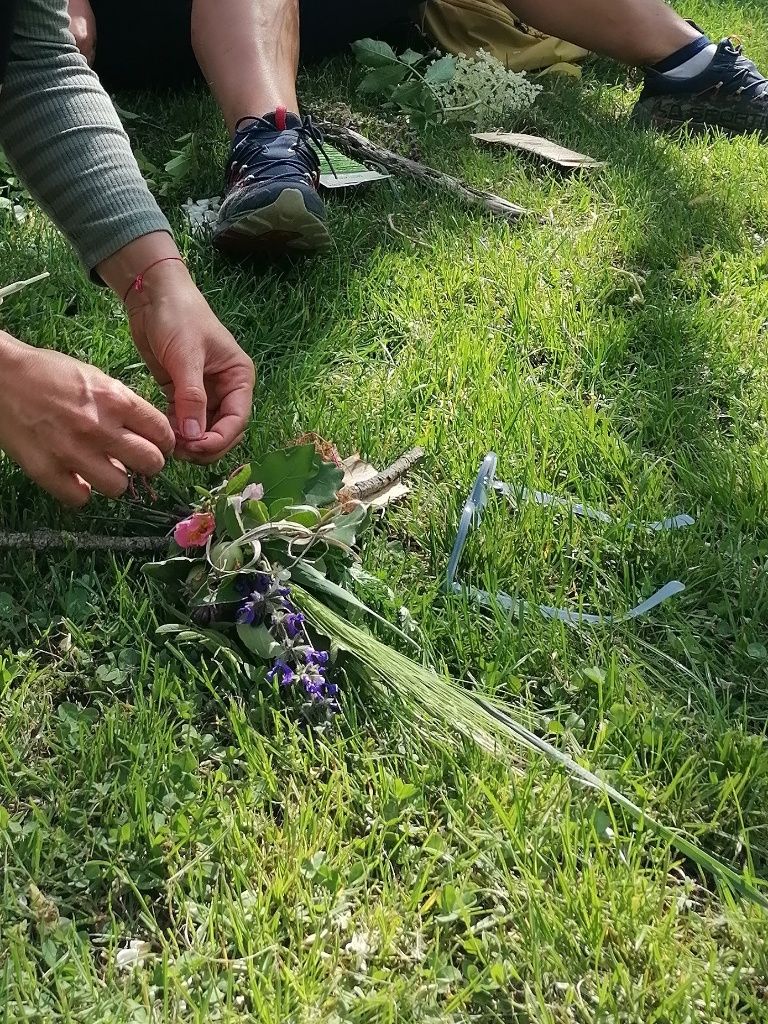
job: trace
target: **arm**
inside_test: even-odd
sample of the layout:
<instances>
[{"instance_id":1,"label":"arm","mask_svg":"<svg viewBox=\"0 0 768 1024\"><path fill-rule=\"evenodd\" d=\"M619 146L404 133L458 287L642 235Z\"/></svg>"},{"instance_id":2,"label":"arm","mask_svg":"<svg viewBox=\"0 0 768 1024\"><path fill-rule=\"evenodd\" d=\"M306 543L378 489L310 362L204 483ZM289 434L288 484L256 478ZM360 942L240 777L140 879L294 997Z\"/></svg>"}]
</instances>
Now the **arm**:
<instances>
[{"instance_id":1,"label":"arm","mask_svg":"<svg viewBox=\"0 0 768 1024\"><path fill-rule=\"evenodd\" d=\"M134 160L127 137L106 93L76 48L68 30L69 20L64 0L20 0L5 80L0 95L0 145L35 198L71 241L89 271L134 239L152 232L171 230L149 191Z\"/></svg>"},{"instance_id":2,"label":"arm","mask_svg":"<svg viewBox=\"0 0 768 1024\"><path fill-rule=\"evenodd\" d=\"M250 415L254 375L253 364L210 310L181 262L157 264L147 275L143 292L128 292L134 279L159 260L179 255L167 223L143 181L114 108L68 35L65 0L20 0L6 80L0 95L0 143L34 195L73 243L86 267L101 278L126 304L135 344L169 399L169 421L147 403L94 368L57 353L35 349L0 332L0 379L12 379L15 385L0 413L0 447L40 484L69 504L83 505L92 488L114 497L127 488L127 470L157 473L176 438L176 453L203 463L216 460L240 440Z\"/></svg>"}]
</instances>

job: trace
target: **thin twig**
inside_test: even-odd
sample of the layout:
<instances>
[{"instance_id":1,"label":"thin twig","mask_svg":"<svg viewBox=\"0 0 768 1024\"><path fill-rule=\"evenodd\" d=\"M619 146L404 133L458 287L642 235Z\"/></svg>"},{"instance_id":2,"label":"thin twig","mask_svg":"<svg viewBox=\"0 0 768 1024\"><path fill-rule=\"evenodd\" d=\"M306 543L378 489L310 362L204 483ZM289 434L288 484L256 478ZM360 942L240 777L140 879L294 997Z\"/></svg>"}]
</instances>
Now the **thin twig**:
<instances>
[{"instance_id":1,"label":"thin twig","mask_svg":"<svg viewBox=\"0 0 768 1024\"><path fill-rule=\"evenodd\" d=\"M433 168L398 154L374 143L348 127L326 123L322 124L324 133L329 142L358 160L381 166L387 170L428 184L458 197L466 203L482 206L491 215L509 221L515 221L531 211L494 194L474 187L463 181Z\"/></svg>"},{"instance_id":2,"label":"thin twig","mask_svg":"<svg viewBox=\"0 0 768 1024\"><path fill-rule=\"evenodd\" d=\"M85 533L74 533L44 529L40 529L25 533L17 533L0 531L0 549L22 549L34 551L42 551L67 548L84 551L107 551L119 553L162 552L166 550L169 542L168 537L159 536L147 537L117 537Z\"/></svg>"},{"instance_id":3,"label":"thin twig","mask_svg":"<svg viewBox=\"0 0 768 1024\"><path fill-rule=\"evenodd\" d=\"M388 467L372 477L345 487L339 493L339 498L345 502L358 500L363 501L374 496L394 483L425 457L424 449L416 447L407 452Z\"/></svg>"}]
</instances>

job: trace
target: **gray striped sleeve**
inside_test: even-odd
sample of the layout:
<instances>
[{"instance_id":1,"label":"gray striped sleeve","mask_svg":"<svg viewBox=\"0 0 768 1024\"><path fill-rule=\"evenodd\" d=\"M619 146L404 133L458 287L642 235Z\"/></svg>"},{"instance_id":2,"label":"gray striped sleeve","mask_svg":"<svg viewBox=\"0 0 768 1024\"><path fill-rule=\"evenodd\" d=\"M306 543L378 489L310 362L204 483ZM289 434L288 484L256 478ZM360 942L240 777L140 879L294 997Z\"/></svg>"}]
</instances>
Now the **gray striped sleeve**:
<instances>
[{"instance_id":1,"label":"gray striped sleeve","mask_svg":"<svg viewBox=\"0 0 768 1024\"><path fill-rule=\"evenodd\" d=\"M131 241L153 231L170 231L169 225L144 182L112 103L75 47L69 29L66 0L20 0L8 66L0 97L0 143L13 167L39 203L70 240L88 271Z\"/></svg>"}]
</instances>

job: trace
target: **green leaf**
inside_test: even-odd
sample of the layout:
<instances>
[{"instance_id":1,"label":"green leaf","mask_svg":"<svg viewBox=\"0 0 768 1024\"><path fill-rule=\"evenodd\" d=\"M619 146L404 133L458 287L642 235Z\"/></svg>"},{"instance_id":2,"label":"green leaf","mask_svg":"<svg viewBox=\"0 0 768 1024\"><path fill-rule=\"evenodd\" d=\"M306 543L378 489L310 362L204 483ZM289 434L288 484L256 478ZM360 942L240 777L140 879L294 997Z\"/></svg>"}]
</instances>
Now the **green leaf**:
<instances>
[{"instance_id":1,"label":"green leaf","mask_svg":"<svg viewBox=\"0 0 768 1024\"><path fill-rule=\"evenodd\" d=\"M335 501L337 492L343 486L344 471L331 462L326 462L316 455L314 462L315 473L308 483L303 499L306 504L321 507L331 504Z\"/></svg>"},{"instance_id":2,"label":"green leaf","mask_svg":"<svg viewBox=\"0 0 768 1024\"><path fill-rule=\"evenodd\" d=\"M393 102L406 109L422 109L424 94L428 91L422 82L417 80L411 80L400 85L391 93L391 98Z\"/></svg>"},{"instance_id":3,"label":"green leaf","mask_svg":"<svg viewBox=\"0 0 768 1024\"><path fill-rule=\"evenodd\" d=\"M355 545L358 534L369 518L368 509L362 505L358 505L350 513L337 515L332 521L333 527L325 536L339 541L351 547Z\"/></svg>"},{"instance_id":4,"label":"green leaf","mask_svg":"<svg viewBox=\"0 0 768 1024\"><path fill-rule=\"evenodd\" d=\"M747 654L751 659L764 661L764 660L768 659L768 650L764 644L756 642L754 643L750 643L747 648Z\"/></svg>"},{"instance_id":5,"label":"green leaf","mask_svg":"<svg viewBox=\"0 0 768 1024\"><path fill-rule=\"evenodd\" d=\"M409 48L399 55L399 60L409 66L414 66L424 59L424 55L417 52Z\"/></svg>"},{"instance_id":6,"label":"green leaf","mask_svg":"<svg viewBox=\"0 0 768 1024\"><path fill-rule=\"evenodd\" d=\"M66 593L64 600L66 617L80 625L95 615L97 610L93 603L91 591L81 583L75 582Z\"/></svg>"},{"instance_id":7,"label":"green leaf","mask_svg":"<svg viewBox=\"0 0 768 1024\"><path fill-rule=\"evenodd\" d=\"M283 514L288 521L297 523L312 529L316 527L320 521L321 515L318 509L314 505L309 504L305 505L290 505L285 508Z\"/></svg>"},{"instance_id":8,"label":"green leaf","mask_svg":"<svg viewBox=\"0 0 768 1024\"><path fill-rule=\"evenodd\" d=\"M225 495L231 495L240 494L249 483L253 480L253 465L245 465L235 472L228 481L225 488Z\"/></svg>"},{"instance_id":9,"label":"green leaf","mask_svg":"<svg viewBox=\"0 0 768 1024\"><path fill-rule=\"evenodd\" d=\"M290 499L291 504L304 501L306 487L314 474L315 448L311 445L303 445L273 452L268 455L259 463L252 466L253 479L259 481L264 488L263 502L268 506L280 499Z\"/></svg>"},{"instance_id":10,"label":"green leaf","mask_svg":"<svg viewBox=\"0 0 768 1024\"><path fill-rule=\"evenodd\" d=\"M219 587L212 590L207 586L197 594L190 604L194 607L204 607L222 604L240 604L245 598L238 588L238 577L228 577Z\"/></svg>"},{"instance_id":11,"label":"green leaf","mask_svg":"<svg viewBox=\"0 0 768 1024\"><path fill-rule=\"evenodd\" d=\"M273 522L281 520L285 518L285 511L295 503L289 498L283 498L272 503L269 508L269 520Z\"/></svg>"},{"instance_id":12,"label":"green leaf","mask_svg":"<svg viewBox=\"0 0 768 1024\"><path fill-rule=\"evenodd\" d=\"M216 657L224 654L239 668L243 667L245 663L240 652L228 636L217 630L211 628L193 627L176 623L170 623L159 627L155 632L160 636L174 636L180 644L191 643L198 647L202 647L206 649Z\"/></svg>"},{"instance_id":13,"label":"green leaf","mask_svg":"<svg viewBox=\"0 0 768 1024\"><path fill-rule=\"evenodd\" d=\"M249 500L244 505L241 513L245 524L250 528L257 526L263 525L269 521L269 514L268 509L263 501Z\"/></svg>"},{"instance_id":14,"label":"green leaf","mask_svg":"<svg viewBox=\"0 0 768 1024\"><path fill-rule=\"evenodd\" d=\"M351 48L356 58L361 65L371 68L380 68L398 61L397 55L390 45L383 41L370 38L363 38L352 43Z\"/></svg>"},{"instance_id":15,"label":"green leaf","mask_svg":"<svg viewBox=\"0 0 768 1024\"><path fill-rule=\"evenodd\" d=\"M443 84L449 82L454 76L456 68L456 59L452 56L444 56L433 63L427 68L424 74L424 78L428 84L433 85Z\"/></svg>"},{"instance_id":16,"label":"green leaf","mask_svg":"<svg viewBox=\"0 0 768 1024\"><path fill-rule=\"evenodd\" d=\"M237 633L239 638L249 651L256 654L264 660L273 660L285 653L285 648L275 641L268 629L262 625L257 626L245 624L237 624Z\"/></svg>"},{"instance_id":17,"label":"green leaf","mask_svg":"<svg viewBox=\"0 0 768 1024\"><path fill-rule=\"evenodd\" d=\"M408 73L408 68L400 64L389 64L382 67L375 68L367 73L358 85L357 90L360 94L366 95L387 94L398 85Z\"/></svg>"}]
</instances>

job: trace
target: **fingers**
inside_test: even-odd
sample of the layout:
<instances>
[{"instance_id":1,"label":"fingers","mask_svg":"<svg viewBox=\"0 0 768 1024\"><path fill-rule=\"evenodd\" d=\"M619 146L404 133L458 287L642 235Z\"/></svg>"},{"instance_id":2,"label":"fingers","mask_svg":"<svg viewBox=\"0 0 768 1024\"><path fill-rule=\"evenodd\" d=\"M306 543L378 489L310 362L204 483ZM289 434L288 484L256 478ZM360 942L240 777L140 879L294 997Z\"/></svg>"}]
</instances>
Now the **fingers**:
<instances>
[{"instance_id":1,"label":"fingers","mask_svg":"<svg viewBox=\"0 0 768 1024\"><path fill-rule=\"evenodd\" d=\"M222 456L241 440L252 413L253 389L253 380L245 377L229 390L214 413L210 427L203 437L198 441L188 441L184 446L187 453L194 461L212 461ZM175 411L178 417L178 400Z\"/></svg>"},{"instance_id":2,"label":"fingers","mask_svg":"<svg viewBox=\"0 0 768 1024\"><path fill-rule=\"evenodd\" d=\"M35 482L64 505L73 508L82 508L89 502L91 495L91 489L87 482L77 475L64 471L58 471L38 476L32 473L30 475Z\"/></svg>"},{"instance_id":3,"label":"fingers","mask_svg":"<svg viewBox=\"0 0 768 1024\"><path fill-rule=\"evenodd\" d=\"M160 448L143 437L126 430L122 432L110 447L110 454L132 471L148 477L153 476L162 471L165 465L165 456Z\"/></svg>"},{"instance_id":4,"label":"fingers","mask_svg":"<svg viewBox=\"0 0 768 1024\"><path fill-rule=\"evenodd\" d=\"M208 399L205 386L204 364L201 358L183 362L172 375L174 411L180 435L187 442L198 442L206 433Z\"/></svg>"},{"instance_id":5,"label":"fingers","mask_svg":"<svg viewBox=\"0 0 768 1024\"><path fill-rule=\"evenodd\" d=\"M189 461L199 465L210 465L216 462L224 456L229 451L241 443L245 436L245 433L241 433L225 450L218 450L208 453L196 451L191 451L188 447L184 446L176 452L176 457L184 461Z\"/></svg>"},{"instance_id":6,"label":"fingers","mask_svg":"<svg viewBox=\"0 0 768 1024\"><path fill-rule=\"evenodd\" d=\"M169 455L173 452L176 442L175 434L166 416L149 403L133 393L129 392L129 397L122 416L124 427L128 428L124 436L129 432L141 439L145 439L165 456ZM131 465L131 468L139 468Z\"/></svg>"},{"instance_id":7,"label":"fingers","mask_svg":"<svg viewBox=\"0 0 768 1024\"><path fill-rule=\"evenodd\" d=\"M93 457L83 461L78 465L77 474L89 484L94 491L106 497L115 499L121 497L128 488L129 480L127 470L115 460L101 457Z\"/></svg>"}]
</instances>

